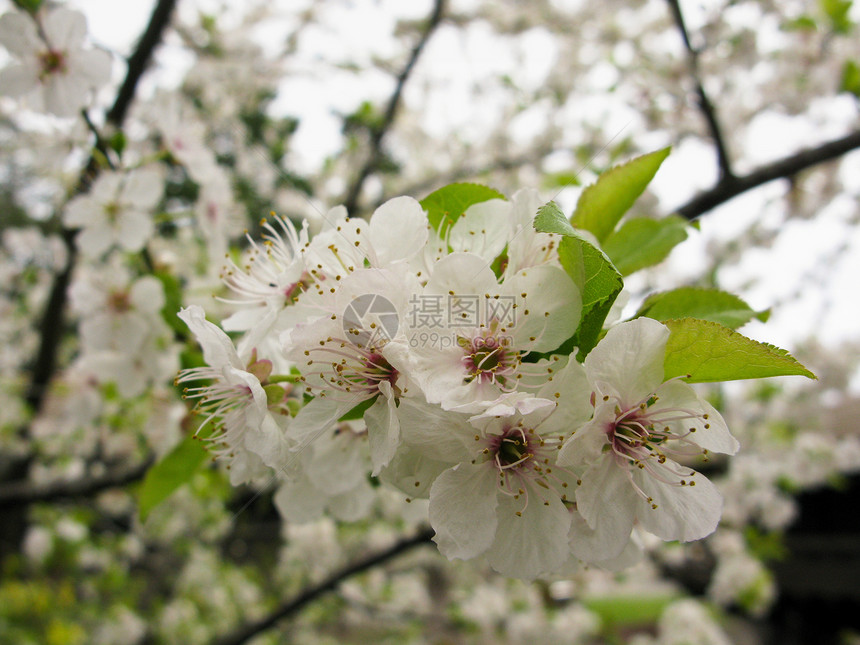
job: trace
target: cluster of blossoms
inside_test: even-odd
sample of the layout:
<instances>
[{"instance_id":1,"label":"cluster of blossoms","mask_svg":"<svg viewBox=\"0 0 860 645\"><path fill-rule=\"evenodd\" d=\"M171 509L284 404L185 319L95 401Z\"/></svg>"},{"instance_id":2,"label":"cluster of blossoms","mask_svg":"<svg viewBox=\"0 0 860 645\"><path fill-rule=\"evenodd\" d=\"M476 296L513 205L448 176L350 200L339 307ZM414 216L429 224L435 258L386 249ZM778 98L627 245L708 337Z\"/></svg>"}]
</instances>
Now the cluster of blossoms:
<instances>
[{"instance_id":1,"label":"cluster of blossoms","mask_svg":"<svg viewBox=\"0 0 860 645\"><path fill-rule=\"evenodd\" d=\"M219 327L206 320L202 307L192 305L179 313L202 345L206 366L183 370L177 381L197 384L186 389L210 429L215 452L229 462L233 484L277 475L281 482L275 501L287 518L310 519L327 510L339 519L358 519L369 509L373 491L367 475L414 498L429 498L429 516L439 550L451 560L484 556L493 568L508 576L531 578L557 573L580 561L615 569L632 561L639 551L638 531L644 530L666 540L694 541L713 532L723 503L714 486L687 464L712 452L732 454L739 448L718 412L683 381L664 378L663 362L669 329L655 320L639 318L613 326L582 362L562 347L578 327L582 311L581 293L559 261L559 236L535 230L533 223L542 202L534 191L519 191L509 200L493 199L472 205L439 234L419 202L404 196L385 202L368 221L348 217L342 206L328 211L316 236L280 217L264 223L264 241L252 241L243 260L228 261L222 277L236 311ZM242 333L236 344L226 332Z\"/></svg>"}]
</instances>

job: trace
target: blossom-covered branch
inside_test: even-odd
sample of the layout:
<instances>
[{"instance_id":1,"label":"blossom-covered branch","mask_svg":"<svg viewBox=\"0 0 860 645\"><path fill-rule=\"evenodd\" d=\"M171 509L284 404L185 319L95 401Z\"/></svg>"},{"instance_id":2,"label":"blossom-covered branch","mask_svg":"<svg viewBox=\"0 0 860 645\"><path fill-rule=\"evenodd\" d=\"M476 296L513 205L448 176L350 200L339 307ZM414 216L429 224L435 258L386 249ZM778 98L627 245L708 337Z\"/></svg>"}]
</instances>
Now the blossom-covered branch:
<instances>
[{"instance_id":1,"label":"blossom-covered branch","mask_svg":"<svg viewBox=\"0 0 860 645\"><path fill-rule=\"evenodd\" d=\"M218 639L214 645L240 645L247 642L255 636L275 626L282 620L294 614L321 596L334 590L342 582L353 576L389 561L396 557L417 547L430 542L434 532L429 527L422 529L413 536L405 538L382 550L350 563L332 574L320 583L307 588L297 596L274 610L265 617L242 626L232 633Z\"/></svg>"},{"instance_id":2,"label":"blossom-covered branch","mask_svg":"<svg viewBox=\"0 0 860 645\"><path fill-rule=\"evenodd\" d=\"M66 228L63 232L63 240L67 249L66 265L55 277L40 325L41 342L34 362L26 401L35 412L41 409L47 386L55 370L57 350L65 329L65 308L71 276L77 257L77 251L74 241L76 231ZM105 116L111 126L118 128L122 126L139 81L170 20L177 0L159 0L154 9L149 22L135 50L129 58L127 72L113 105ZM96 155L91 155L78 181L75 194L83 193L99 174L100 168ZM106 151L100 148L102 154Z\"/></svg>"},{"instance_id":3,"label":"blossom-covered branch","mask_svg":"<svg viewBox=\"0 0 860 645\"><path fill-rule=\"evenodd\" d=\"M62 481L39 485L25 481L10 482L0 486L0 509L27 504L91 496L108 489L119 487L138 481L143 477L154 461L152 456L136 464L119 466L107 470L104 474L84 477L73 481Z\"/></svg>"}]
</instances>

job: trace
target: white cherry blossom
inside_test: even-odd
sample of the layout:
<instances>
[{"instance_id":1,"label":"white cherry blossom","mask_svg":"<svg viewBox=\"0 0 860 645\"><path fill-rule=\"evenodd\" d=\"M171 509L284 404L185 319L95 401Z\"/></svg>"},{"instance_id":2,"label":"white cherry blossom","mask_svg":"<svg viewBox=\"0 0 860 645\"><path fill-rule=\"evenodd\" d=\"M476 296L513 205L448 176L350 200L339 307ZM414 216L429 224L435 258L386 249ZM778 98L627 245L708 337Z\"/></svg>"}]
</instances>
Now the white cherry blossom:
<instances>
[{"instance_id":1,"label":"white cherry blossom","mask_svg":"<svg viewBox=\"0 0 860 645\"><path fill-rule=\"evenodd\" d=\"M0 17L0 42L18 61L0 71L0 93L15 97L28 96L31 107L62 117L73 116L89 102L91 91L109 82L111 70L111 57L106 51L83 48L87 33L86 19L80 12L61 7L32 17L22 12L13 12Z\"/></svg>"},{"instance_id":2,"label":"white cherry blossom","mask_svg":"<svg viewBox=\"0 0 860 645\"><path fill-rule=\"evenodd\" d=\"M470 253L452 253L439 261L422 293L422 297L444 299L447 304L447 325L434 336L413 325L410 338L415 362L415 377L429 402L441 404L442 408L477 413L504 393L516 391L538 375L545 379L553 371L543 363L523 362L530 353L553 351L572 335L579 321L581 302L577 288L563 270L550 266L538 266L518 272L499 285L491 269L481 257Z\"/></svg>"},{"instance_id":3,"label":"white cherry blossom","mask_svg":"<svg viewBox=\"0 0 860 645\"><path fill-rule=\"evenodd\" d=\"M280 469L288 465L288 449L285 422L289 417L285 400L291 386L268 382L272 367L271 362L264 359L258 360L255 352L240 358L231 340L220 328L206 320L203 309L198 306L191 306L182 310L178 315L189 327L202 347L207 366L183 370L176 380L178 384L202 380L212 382L208 385L186 388L185 395L189 398L198 399L197 411L204 416L201 426L210 421L215 425L217 433L212 439L215 454L227 460L231 467L231 481L236 485L265 473L265 466Z\"/></svg>"},{"instance_id":4,"label":"white cherry blossom","mask_svg":"<svg viewBox=\"0 0 860 645\"><path fill-rule=\"evenodd\" d=\"M163 191L163 179L160 172L153 168L141 168L125 173L106 171L99 176L88 193L75 198L67 205L64 215L64 223L69 227L82 229L76 239L77 246L89 256L98 257L114 245L128 251L138 251L143 248L155 230L152 211L161 199Z\"/></svg>"},{"instance_id":5,"label":"white cherry blossom","mask_svg":"<svg viewBox=\"0 0 860 645\"><path fill-rule=\"evenodd\" d=\"M559 456L559 463L581 471L580 484L576 492L577 509L594 535L582 535L596 548L588 553L590 558L606 559L619 554L627 544L635 520L648 531L666 540L690 541L704 537L714 531L720 516L722 500L713 484L694 470L675 461L705 455L710 451L732 454L739 448L718 412L696 394L691 386L678 380L663 381L663 362L669 329L652 319L640 318L614 327L589 355L584 364L593 394L594 416L566 442Z\"/></svg>"},{"instance_id":6,"label":"white cherry blossom","mask_svg":"<svg viewBox=\"0 0 860 645\"><path fill-rule=\"evenodd\" d=\"M430 487L430 520L441 552L449 558L469 559L485 553L492 568L506 575L531 578L551 573L569 558L568 536L576 475L555 465L559 449L570 430L582 424L590 414L587 384L582 366L574 361L569 363L540 389L535 399L537 403L529 413L476 417L441 410L428 404L404 403L404 442L437 463L446 461L454 465L437 476Z\"/></svg>"},{"instance_id":7,"label":"white cherry blossom","mask_svg":"<svg viewBox=\"0 0 860 645\"><path fill-rule=\"evenodd\" d=\"M347 412L363 402L373 402L363 415L368 429L375 474L390 460L399 442L399 422L397 416L397 400L409 390L408 357L399 350L405 343L401 321L405 319L410 295L418 290L418 283L404 262L385 269L361 268L347 274L341 279L318 280L308 289L316 289L322 315L297 324L282 336L286 355L294 361L302 372L301 382L315 398L298 413L295 426L302 445L329 429Z\"/></svg>"}]
</instances>

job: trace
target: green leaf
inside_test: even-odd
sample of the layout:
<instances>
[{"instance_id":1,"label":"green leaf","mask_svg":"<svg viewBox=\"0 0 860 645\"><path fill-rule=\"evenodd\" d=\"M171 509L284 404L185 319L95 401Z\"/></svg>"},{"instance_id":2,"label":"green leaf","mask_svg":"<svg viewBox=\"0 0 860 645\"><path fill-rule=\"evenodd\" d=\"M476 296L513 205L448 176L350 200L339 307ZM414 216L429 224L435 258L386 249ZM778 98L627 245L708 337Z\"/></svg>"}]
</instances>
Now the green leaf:
<instances>
[{"instance_id":1,"label":"green leaf","mask_svg":"<svg viewBox=\"0 0 860 645\"><path fill-rule=\"evenodd\" d=\"M679 595L674 592L647 594L646 596L634 595L590 596L583 600L583 605L591 611L598 615L604 628L615 629L626 626L643 625L654 625L667 607L678 599Z\"/></svg>"},{"instance_id":2,"label":"green leaf","mask_svg":"<svg viewBox=\"0 0 860 645\"><path fill-rule=\"evenodd\" d=\"M127 140L124 134L120 129L112 135L108 141L109 148L113 150L121 157L127 145Z\"/></svg>"},{"instance_id":3,"label":"green leaf","mask_svg":"<svg viewBox=\"0 0 860 645\"><path fill-rule=\"evenodd\" d=\"M585 189L581 194L571 220L574 227L590 231L601 244L615 228L621 218L644 191L671 150L668 147L633 159L626 163L612 168L599 176L596 182Z\"/></svg>"},{"instance_id":4,"label":"green leaf","mask_svg":"<svg viewBox=\"0 0 860 645\"><path fill-rule=\"evenodd\" d=\"M849 59L843 65L842 74L839 91L841 92L848 92L860 98L860 66L855 60Z\"/></svg>"},{"instance_id":5,"label":"green leaf","mask_svg":"<svg viewBox=\"0 0 860 645\"><path fill-rule=\"evenodd\" d=\"M38 11L43 3L43 0L13 0L14 4L23 10L34 14Z\"/></svg>"},{"instance_id":6,"label":"green leaf","mask_svg":"<svg viewBox=\"0 0 860 645\"><path fill-rule=\"evenodd\" d=\"M583 360L595 345L599 339L603 324L615 300L623 287L623 281L620 274L606 255L577 232L570 224L554 202L550 202L539 209L534 224L536 229L543 232L560 234L564 236L559 246L559 256L562 266L580 290L582 298L582 319L570 345L579 348L577 359Z\"/></svg>"},{"instance_id":7,"label":"green leaf","mask_svg":"<svg viewBox=\"0 0 860 645\"><path fill-rule=\"evenodd\" d=\"M369 399L363 401L355 406L344 414L338 421L342 421L362 419L366 410L370 408L376 401L379 395L377 395Z\"/></svg>"},{"instance_id":8,"label":"green leaf","mask_svg":"<svg viewBox=\"0 0 860 645\"><path fill-rule=\"evenodd\" d=\"M384 120L384 115L371 101L363 101L356 111L351 114L344 116L343 131L347 133L364 130L375 132L381 127Z\"/></svg>"},{"instance_id":9,"label":"green leaf","mask_svg":"<svg viewBox=\"0 0 860 645\"><path fill-rule=\"evenodd\" d=\"M687 382L712 382L791 375L800 375L815 379L815 375L796 360L786 350L752 340L729 328L715 322L689 318L682 318L663 322L671 331L667 345L664 363L664 375L666 379L684 375Z\"/></svg>"},{"instance_id":10,"label":"green leaf","mask_svg":"<svg viewBox=\"0 0 860 645\"><path fill-rule=\"evenodd\" d=\"M533 223L535 229L540 232L551 233L581 237L580 233L571 225L558 206L554 201L551 201L540 207Z\"/></svg>"},{"instance_id":11,"label":"green leaf","mask_svg":"<svg viewBox=\"0 0 860 645\"><path fill-rule=\"evenodd\" d=\"M445 186L435 191L423 199L420 204L427 212L430 225L441 235L472 205L494 199L505 199L504 195L493 189L479 184L463 183L458 183Z\"/></svg>"},{"instance_id":12,"label":"green leaf","mask_svg":"<svg viewBox=\"0 0 860 645\"><path fill-rule=\"evenodd\" d=\"M735 330L755 317L764 322L769 318L769 311L755 312L745 301L733 294L715 289L692 287L683 287L670 291L652 294L643 303L634 317L646 316L662 322L672 319L683 318L693 318L715 322Z\"/></svg>"},{"instance_id":13,"label":"green leaf","mask_svg":"<svg viewBox=\"0 0 860 645\"><path fill-rule=\"evenodd\" d=\"M654 219L642 217L632 218L624 222L620 228L609 235L603 244L603 248L621 274L625 276L644 268L655 265L662 261L675 246L687 238L687 221L678 216L672 215L659 219Z\"/></svg>"},{"instance_id":14,"label":"green leaf","mask_svg":"<svg viewBox=\"0 0 860 645\"><path fill-rule=\"evenodd\" d=\"M853 25L850 15L853 0L819 0L819 4L822 10L830 20L833 31L837 33L846 34L850 32Z\"/></svg>"},{"instance_id":15,"label":"green leaf","mask_svg":"<svg viewBox=\"0 0 860 645\"><path fill-rule=\"evenodd\" d=\"M796 18L788 20L783 23L782 28L787 31L817 31L817 23L814 17L807 14L803 14Z\"/></svg>"},{"instance_id":16,"label":"green leaf","mask_svg":"<svg viewBox=\"0 0 860 645\"><path fill-rule=\"evenodd\" d=\"M172 330L182 338L188 337L188 329L184 322L178 318L177 313L182 307L183 303L183 297L182 286L178 278L171 273L165 270L158 270L153 274L162 284L165 297L165 303L160 312L161 316Z\"/></svg>"},{"instance_id":17,"label":"green leaf","mask_svg":"<svg viewBox=\"0 0 860 645\"><path fill-rule=\"evenodd\" d=\"M545 176L542 181L542 187L548 190L561 187L566 188L572 186L579 186L581 183L579 179L579 171L569 170L571 171L566 171L551 173Z\"/></svg>"},{"instance_id":18,"label":"green leaf","mask_svg":"<svg viewBox=\"0 0 860 645\"><path fill-rule=\"evenodd\" d=\"M138 493L138 509L140 520L145 521L152 510L179 488L190 481L196 470L208 460L210 456L201 439L207 437L211 432L210 426L203 426L196 436L187 436L159 461L149 469L145 476Z\"/></svg>"}]
</instances>

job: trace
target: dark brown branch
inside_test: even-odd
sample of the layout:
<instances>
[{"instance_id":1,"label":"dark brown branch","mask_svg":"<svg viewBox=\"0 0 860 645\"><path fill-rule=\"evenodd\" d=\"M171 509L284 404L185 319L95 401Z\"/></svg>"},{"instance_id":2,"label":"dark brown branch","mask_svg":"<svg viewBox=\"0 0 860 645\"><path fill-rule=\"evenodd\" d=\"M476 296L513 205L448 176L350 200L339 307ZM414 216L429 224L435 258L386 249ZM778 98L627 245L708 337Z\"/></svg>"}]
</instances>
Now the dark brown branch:
<instances>
[{"instance_id":1,"label":"dark brown branch","mask_svg":"<svg viewBox=\"0 0 860 645\"><path fill-rule=\"evenodd\" d=\"M349 564L320 583L307 588L296 597L277 608L267 616L256 621L245 624L233 632L216 640L214 645L241 645L257 635L273 627L281 620L296 613L306 605L316 600L321 596L334 590L340 583L349 578L390 560L395 557L416 547L430 542L434 532L430 527L423 529L414 536L406 538L383 550Z\"/></svg>"},{"instance_id":2,"label":"dark brown branch","mask_svg":"<svg viewBox=\"0 0 860 645\"><path fill-rule=\"evenodd\" d=\"M154 460L152 456L137 464L129 466L116 467L99 476L86 477L70 482L59 482L42 485L36 485L27 481L9 482L0 487L0 510L11 507L40 502L49 502L61 499L87 497L108 489L122 486L142 479Z\"/></svg>"},{"instance_id":3,"label":"dark brown branch","mask_svg":"<svg viewBox=\"0 0 860 645\"><path fill-rule=\"evenodd\" d=\"M106 117L109 122L118 127L122 125L135 94L136 88L151 59L155 49L161 41L165 30L170 22L177 0L159 0L151 15L150 20L135 49L127 61L128 67L126 77L117 95L115 102Z\"/></svg>"},{"instance_id":4,"label":"dark brown branch","mask_svg":"<svg viewBox=\"0 0 860 645\"><path fill-rule=\"evenodd\" d=\"M698 195L675 211L688 220L692 220L742 193L774 180L782 178L790 178L807 169L819 164L833 160L853 150L860 148L860 131L855 131L841 138L813 148L806 149L760 168L742 177L727 177L717 183L713 188Z\"/></svg>"},{"instance_id":5,"label":"dark brown branch","mask_svg":"<svg viewBox=\"0 0 860 645\"><path fill-rule=\"evenodd\" d=\"M692 46L678 0L667 0L669 4L675 23L682 37L687 53L688 64L696 89L697 99L700 110L705 119L711 137L716 148L720 175L720 180L733 177L726 144L719 124L714 106L710 100L702 84L698 63L699 51Z\"/></svg>"},{"instance_id":6,"label":"dark brown branch","mask_svg":"<svg viewBox=\"0 0 860 645\"><path fill-rule=\"evenodd\" d=\"M63 237L67 252L66 266L55 277L40 326L41 343L33 366L26 401L36 413L41 409L47 386L55 370L57 350L64 330L66 295L77 256L76 247L74 243L75 230L64 230ZM127 72L113 105L106 115L107 122L118 129L122 126L139 81L146 68L155 48L161 40L176 4L176 0L158 0L149 22L135 50L129 58ZM97 154L92 154L79 178L75 193L84 192L101 171ZM104 142L97 139L100 154L105 154Z\"/></svg>"},{"instance_id":7,"label":"dark brown branch","mask_svg":"<svg viewBox=\"0 0 860 645\"><path fill-rule=\"evenodd\" d=\"M349 213L353 214L357 208L360 195L365 182L370 175L377 167L382 158L382 144L385 136L392 126L401 102L403 90L420 56L431 36L440 23L444 10L445 0L435 0L433 10L418 42L413 49L407 62L397 78L394 91L389 100L384 114L381 123L372 129L369 155L367 159L350 186L343 201Z\"/></svg>"}]
</instances>

